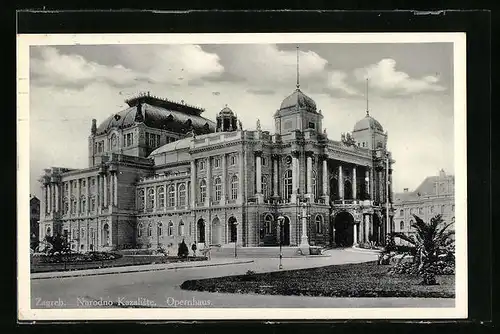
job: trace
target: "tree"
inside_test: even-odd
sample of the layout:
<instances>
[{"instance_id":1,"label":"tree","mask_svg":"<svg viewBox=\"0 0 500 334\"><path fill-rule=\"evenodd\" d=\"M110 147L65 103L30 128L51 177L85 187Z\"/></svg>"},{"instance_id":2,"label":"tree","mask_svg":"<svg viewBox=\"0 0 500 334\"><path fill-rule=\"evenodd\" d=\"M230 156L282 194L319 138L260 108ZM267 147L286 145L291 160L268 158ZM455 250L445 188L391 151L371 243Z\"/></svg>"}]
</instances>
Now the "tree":
<instances>
[{"instance_id":1,"label":"tree","mask_svg":"<svg viewBox=\"0 0 500 334\"><path fill-rule=\"evenodd\" d=\"M188 247L183 239L181 243L179 244L178 251L178 256L183 258L187 258L189 254L189 250Z\"/></svg>"},{"instance_id":2,"label":"tree","mask_svg":"<svg viewBox=\"0 0 500 334\"><path fill-rule=\"evenodd\" d=\"M58 234L54 234L56 235L50 236L50 235L45 237L45 241L51 245L51 246L48 251L50 254L57 253L61 253L59 254L71 252L70 251L70 247L69 243L66 238Z\"/></svg>"},{"instance_id":3,"label":"tree","mask_svg":"<svg viewBox=\"0 0 500 334\"><path fill-rule=\"evenodd\" d=\"M447 229L454 223L444 223L440 214L430 219L430 223L425 223L418 215L413 215L415 221L411 226L415 231L415 235L409 235L399 232L394 233L393 235L409 243L414 249L414 261L418 266L417 272L423 279L422 284L427 285L433 285L437 284L436 277L436 267L440 254L447 254L454 244L454 231Z\"/></svg>"}]
</instances>

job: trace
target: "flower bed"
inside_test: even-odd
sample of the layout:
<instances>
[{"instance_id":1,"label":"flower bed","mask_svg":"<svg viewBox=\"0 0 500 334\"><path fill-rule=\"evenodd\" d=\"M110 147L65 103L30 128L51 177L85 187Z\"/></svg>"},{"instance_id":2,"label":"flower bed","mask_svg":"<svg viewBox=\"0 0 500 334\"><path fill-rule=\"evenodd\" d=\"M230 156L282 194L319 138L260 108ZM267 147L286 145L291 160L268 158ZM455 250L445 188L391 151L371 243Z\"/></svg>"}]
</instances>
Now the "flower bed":
<instances>
[{"instance_id":1,"label":"flower bed","mask_svg":"<svg viewBox=\"0 0 500 334\"><path fill-rule=\"evenodd\" d=\"M118 267L140 265L145 265L165 263L172 263L190 261L203 261L208 259L205 257L192 257L182 258L175 256L170 257L170 256L159 255L155 256L151 255L139 255L135 256L123 256L113 259L103 257L99 260L87 261L78 261L58 262L54 260L53 262L41 262L39 256L38 258L32 257L31 268L31 273L40 272L67 271L76 270L95 269L111 267ZM76 258L82 258L80 257L75 257Z\"/></svg>"},{"instance_id":2,"label":"flower bed","mask_svg":"<svg viewBox=\"0 0 500 334\"><path fill-rule=\"evenodd\" d=\"M104 261L115 260L122 257L122 255L114 253L100 252L90 252L86 253L72 253L64 254L44 255L40 255L33 258L34 262L43 263L76 263L87 262Z\"/></svg>"},{"instance_id":3,"label":"flower bed","mask_svg":"<svg viewBox=\"0 0 500 334\"><path fill-rule=\"evenodd\" d=\"M230 293L251 293L277 295L315 296L340 297L424 297L451 298L455 296L454 275L438 276L439 285L431 286L426 286L419 284L421 279L404 275L388 274L388 267L379 265L375 262L340 265L308 269L284 271L256 274L251 272L244 275L221 277L198 280L189 280L182 283L181 288L187 290Z\"/></svg>"}]
</instances>

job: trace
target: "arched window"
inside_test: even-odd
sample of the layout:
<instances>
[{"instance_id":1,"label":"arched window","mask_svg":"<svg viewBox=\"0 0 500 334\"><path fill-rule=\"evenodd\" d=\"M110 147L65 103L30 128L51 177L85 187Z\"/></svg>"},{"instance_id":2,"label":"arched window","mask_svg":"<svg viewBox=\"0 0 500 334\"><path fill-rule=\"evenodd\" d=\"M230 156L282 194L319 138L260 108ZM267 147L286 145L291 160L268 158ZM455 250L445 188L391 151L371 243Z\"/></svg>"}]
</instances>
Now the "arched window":
<instances>
[{"instance_id":1,"label":"arched window","mask_svg":"<svg viewBox=\"0 0 500 334\"><path fill-rule=\"evenodd\" d=\"M159 222L157 226L157 234L158 236L162 236L163 232L162 226L163 227L161 222Z\"/></svg>"},{"instance_id":2,"label":"arched window","mask_svg":"<svg viewBox=\"0 0 500 334\"><path fill-rule=\"evenodd\" d=\"M200 202L205 202L206 198L206 189L207 187L206 182L204 179L200 181Z\"/></svg>"},{"instance_id":3,"label":"arched window","mask_svg":"<svg viewBox=\"0 0 500 334\"><path fill-rule=\"evenodd\" d=\"M318 234L322 234L323 232L323 216L319 214L316 217L315 221L316 225L316 231Z\"/></svg>"},{"instance_id":4,"label":"arched window","mask_svg":"<svg viewBox=\"0 0 500 334\"><path fill-rule=\"evenodd\" d=\"M138 223L137 231L137 235L139 238L142 237L143 230L143 226L141 222L139 225Z\"/></svg>"},{"instance_id":5,"label":"arched window","mask_svg":"<svg viewBox=\"0 0 500 334\"><path fill-rule=\"evenodd\" d=\"M235 175L233 175L231 179L231 199L234 200L238 198L239 181L237 176Z\"/></svg>"},{"instance_id":6,"label":"arched window","mask_svg":"<svg viewBox=\"0 0 500 334\"><path fill-rule=\"evenodd\" d=\"M399 214L400 216L404 216L404 210L402 209L400 209Z\"/></svg>"},{"instance_id":7,"label":"arched window","mask_svg":"<svg viewBox=\"0 0 500 334\"><path fill-rule=\"evenodd\" d=\"M163 186L159 186L158 188L157 186L158 202L158 208L164 208L165 204L165 187Z\"/></svg>"},{"instance_id":8,"label":"arched window","mask_svg":"<svg viewBox=\"0 0 500 334\"><path fill-rule=\"evenodd\" d=\"M413 220L410 220L409 225L410 228L414 227L413 226L413 222L414 224Z\"/></svg>"},{"instance_id":9,"label":"arched window","mask_svg":"<svg viewBox=\"0 0 500 334\"><path fill-rule=\"evenodd\" d=\"M51 228L49 227L47 227L46 232L46 236L51 236Z\"/></svg>"},{"instance_id":10,"label":"arched window","mask_svg":"<svg viewBox=\"0 0 500 334\"><path fill-rule=\"evenodd\" d=\"M81 197L80 209L80 213L85 213L86 211L86 200L84 196Z\"/></svg>"},{"instance_id":11,"label":"arched window","mask_svg":"<svg viewBox=\"0 0 500 334\"><path fill-rule=\"evenodd\" d=\"M221 179L220 177L216 177L214 181L215 195L215 201L220 201L221 199L222 189L222 184Z\"/></svg>"},{"instance_id":12,"label":"arched window","mask_svg":"<svg viewBox=\"0 0 500 334\"><path fill-rule=\"evenodd\" d=\"M292 192L293 192L292 185L292 172L289 168L284 174L283 179L283 198L288 201L290 200Z\"/></svg>"},{"instance_id":13,"label":"arched window","mask_svg":"<svg viewBox=\"0 0 500 334\"><path fill-rule=\"evenodd\" d=\"M430 213L434 213L434 206L430 206Z\"/></svg>"},{"instance_id":14,"label":"arched window","mask_svg":"<svg viewBox=\"0 0 500 334\"><path fill-rule=\"evenodd\" d=\"M261 184L262 190L262 191L264 198L267 198L268 196L268 183L267 178L266 176L262 176Z\"/></svg>"},{"instance_id":15,"label":"arched window","mask_svg":"<svg viewBox=\"0 0 500 334\"><path fill-rule=\"evenodd\" d=\"M168 234L169 236L173 236L173 232L174 226L172 221L169 221L168 228Z\"/></svg>"},{"instance_id":16,"label":"arched window","mask_svg":"<svg viewBox=\"0 0 500 334\"><path fill-rule=\"evenodd\" d=\"M175 205L175 187L172 185L168 187L168 199L167 206L170 207L174 207Z\"/></svg>"},{"instance_id":17,"label":"arched window","mask_svg":"<svg viewBox=\"0 0 500 334\"><path fill-rule=\"evenodd\" d=\"M317 196L317 183L316 172L314 171L312 171L312 177L311 175L312 179L312 185L311 190L312 188L312 194L315 196Z\"/></svg>"},{"instance_id":18,"label":"arched window","mask_svg":"<svg viewBox=\"0 0 500 334\"><path fill-rule=\"evenodd\" d=\"M149 188L147 192L148 196L147 197L147 209L152 209L154 206L154 188Z\"/></svg>"},{"instance_id":19,"label":"arched window","mask_svg":"<svg viewBox=\"0 0 500 334\"><path fill-rule=\"evenodd\" d=\"M272 232L272 221L273 219L271 215L269 214L265 216L264 225L264 229L266 234L271 234Z\"/></svg>"},{"instance_id":20,"label":"arched window","mask_svg":"<svg viewBox=\"0 0 500 334\"><path fill-rule=\"evenodd\" d=\"M404 221L401 221L400 224L400 231L403 231L404 229Z\"/></svg>"},{"instance_id":21,"label":"arched window","mask_svg":"<svg viewBox=\"0 0 500 334\"><path fill-rule=\"evenodd\" d=\"M423 209L424 208L420 207L418 209L419 214L422 215L423 213Z\"/></svg>"},{"instance_id":22,"label":"arched window","mask_svg":"<svg viewBox=\"0 0 500 334\"><path fill-rule=\"evenodd\" d=\"M138 192L138 209L142 211L143 209L144 211L144 205L145 193L144 189L140 189Z\"/></svg>"},{"instance_id":23,"label":"arched window","mask_svg":"<svg viewBox=\"0 0 500 334\"><path fill-rule=\"evenodd\" d=\"M152 235L152 225L150 222L148 225L148 237L151 237Z\"/></svg>"},{"instance_id":24,"label":"arched window","mask_svg":"<svg viewBox=\"0 0 500 334\"><path fill-rule=\"evenodd\" d=\"M184 227L185 225L183 221L182 220L179 222L178 229L178 235L180 236L184 236Z\"/></svg>"},{"instance_id":25,"label":"arched window","mask_svg":"<svg viewBox=\"0 0 500 334\"><path fill-rule=\"evenodd\" d=\"M441 213L444 213L445 211L445 205L441 205Z\"/></svg>"},{"instance_id":26,"label":"arched window","mask_svg":"<svg viewBox=\"0 0 500 334\"><path fill-rule=\"evenodd\" d=\"M178 197L179 206L183 207L184 206L186 205L186 185L184 184L180 184L179 187L179 199Z\"/></svg>"}]
</instances>

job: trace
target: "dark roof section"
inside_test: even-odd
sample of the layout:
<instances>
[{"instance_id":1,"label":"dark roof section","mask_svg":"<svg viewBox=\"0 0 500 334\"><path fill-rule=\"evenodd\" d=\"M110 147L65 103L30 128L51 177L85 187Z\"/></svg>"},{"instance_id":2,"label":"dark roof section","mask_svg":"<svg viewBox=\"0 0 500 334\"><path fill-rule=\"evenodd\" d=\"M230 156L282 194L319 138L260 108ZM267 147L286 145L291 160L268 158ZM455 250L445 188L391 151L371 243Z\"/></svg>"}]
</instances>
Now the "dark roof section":
<instances>
[{"instance_id":1,"label":"dark roof section","mask_svg":"<svg viewBox=\"0 0 500 334\"><path fill-rule=\"evenodd\" d=\"M130 107L133 107L140 103L143 104L143 103L169 110L176 111L196 116L200 116L205 110L201 108L186 104L182 100L180 103L176 102L166 99L159 98L155 96L151 96L148 91L146 94L142 93L137 96L132 98L125 101Z\"/></svg>"},{"instance_id":2,"label":"dark roof section","mask_svg":"<svg viewBox=\"0 0 500 334\"><path fill-rule=\"evenodd\" d=\"M182 134L192 131L196 134L203 134L215 132L215 123L207 118L200 116L204 109L191 106L183 103L179 103L151 96L146 93L125 101L130 107L110 116L100 124L96 131L96 135L100 135L106 133L112 128L124 129L132 126L138 123L143 123L148 127L167 130Z\"/></svg>"},{"instance_id":3,"label":"dark roof section","mask_svg":"<svg viewBox=\"0 0 500 334\"><path fill-rule=\"evenodd\" d=\"M296 89L293 93L285 98L282 103L279 110L286 110L295 111L299 109L301 110L304 109L310 112L316 113L316 104L312 98L303 93L300 89Z\"/></svg>"}]
</instances>

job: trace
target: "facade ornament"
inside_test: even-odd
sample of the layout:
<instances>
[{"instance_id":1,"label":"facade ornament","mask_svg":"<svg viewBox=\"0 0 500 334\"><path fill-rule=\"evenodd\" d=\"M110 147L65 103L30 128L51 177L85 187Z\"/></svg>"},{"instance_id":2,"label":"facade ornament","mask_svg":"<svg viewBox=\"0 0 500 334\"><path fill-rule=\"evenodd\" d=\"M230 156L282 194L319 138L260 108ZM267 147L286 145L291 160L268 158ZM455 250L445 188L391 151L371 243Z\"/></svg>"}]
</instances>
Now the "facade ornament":
<instances>
[{"instance_id":1,"label":"facade ornament","mask_svg":"<svg viewBox=\"0 0 500 334\"><path fill-rule=\"evenodd\" d=\"M257 131L261 131L261 126L260 119L257 119L257 125L256 123Z\"/></svg>"}]
</instances>

